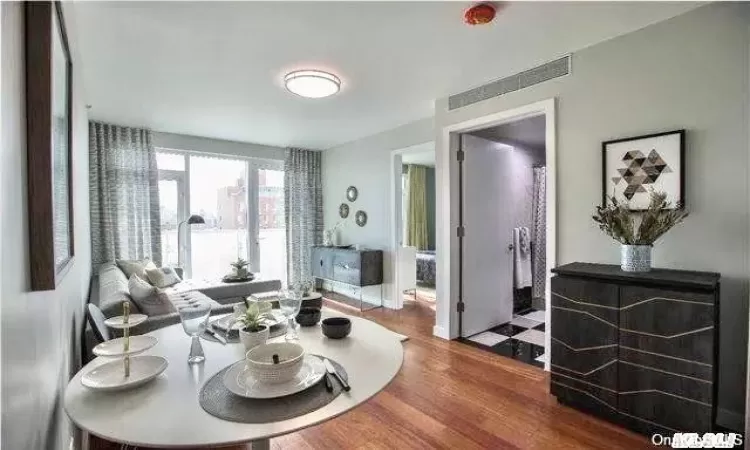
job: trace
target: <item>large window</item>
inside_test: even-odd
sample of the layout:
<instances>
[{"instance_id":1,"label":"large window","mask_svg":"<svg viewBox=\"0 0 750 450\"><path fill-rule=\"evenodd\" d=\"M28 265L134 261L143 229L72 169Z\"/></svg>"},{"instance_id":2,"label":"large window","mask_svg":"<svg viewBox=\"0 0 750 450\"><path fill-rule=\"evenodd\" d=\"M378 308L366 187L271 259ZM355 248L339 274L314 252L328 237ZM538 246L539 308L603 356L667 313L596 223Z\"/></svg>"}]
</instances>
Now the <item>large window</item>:
<instances>
[{"instance_id":1,"label":"large window","mask_svg":"<svg viewBox=\"0 0 750 450\"><path fill-rule=\"evenodd\" d=\"M286 247L283 196L283 172L280 162L230 158L160 150L157 154L161 208L163 258L166 263L176 265L180 263L189 277L208 279L220 278L231 271L230 263L240 258L249 261L251 270L266 279L278 279L286 283ZM182 243L178 243L178 226L191 215L200 215L205 223L192 225L182 224Z\"/></svg>"}]
</instances>

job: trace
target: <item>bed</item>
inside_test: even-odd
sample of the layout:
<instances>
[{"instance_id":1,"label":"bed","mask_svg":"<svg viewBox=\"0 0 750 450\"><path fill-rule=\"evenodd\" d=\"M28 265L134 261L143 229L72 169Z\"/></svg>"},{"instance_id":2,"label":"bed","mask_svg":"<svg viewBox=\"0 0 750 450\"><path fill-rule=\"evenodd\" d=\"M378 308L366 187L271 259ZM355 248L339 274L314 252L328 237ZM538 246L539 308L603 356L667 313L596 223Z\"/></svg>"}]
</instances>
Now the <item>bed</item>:
<instances>
[{"instance_id":1,"label":"bed","mask_svg":"<svg viewBox=\"0 0 750 450\"><path fill-rule=\"evenodd\" d=\"M417 282L431 286L435 286L436 282L436 267L435 250L421 250L417 252Z\"/></svg>"}]
</instances>

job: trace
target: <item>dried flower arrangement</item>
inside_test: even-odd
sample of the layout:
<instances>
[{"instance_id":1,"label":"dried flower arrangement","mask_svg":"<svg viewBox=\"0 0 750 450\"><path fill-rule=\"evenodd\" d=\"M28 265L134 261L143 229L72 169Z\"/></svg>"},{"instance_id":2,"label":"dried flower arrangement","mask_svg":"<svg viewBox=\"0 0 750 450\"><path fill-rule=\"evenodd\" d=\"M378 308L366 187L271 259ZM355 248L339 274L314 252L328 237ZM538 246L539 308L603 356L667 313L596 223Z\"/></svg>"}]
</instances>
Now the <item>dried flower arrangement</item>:
<instances>
[{"instance_id":1,"label":"dried flower arrangement","mask_svg":"<svg viewBox=\"0 0 750 450\"><path fill-rule=\"evenodd\" d=\"M618 202L614 196L609 198L611 204L604 206L597 206L593 219L602 231L623 245L645 245L652 246L655 241L676 225L680 223L689 215L679 204L674 210L666 199L667 194L663 192L657 192L652 190L650 194L650 203L648 209L644 211L631 211L626 202Z\"/></svg>"}]
</instances>

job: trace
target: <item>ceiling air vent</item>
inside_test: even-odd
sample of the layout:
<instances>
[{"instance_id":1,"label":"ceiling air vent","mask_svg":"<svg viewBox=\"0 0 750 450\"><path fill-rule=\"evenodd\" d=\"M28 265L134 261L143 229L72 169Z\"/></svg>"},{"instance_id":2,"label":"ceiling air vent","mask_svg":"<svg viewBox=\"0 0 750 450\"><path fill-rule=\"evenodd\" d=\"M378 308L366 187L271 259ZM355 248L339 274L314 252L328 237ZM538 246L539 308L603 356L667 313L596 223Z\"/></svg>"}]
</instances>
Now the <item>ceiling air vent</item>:
<instances>
[{"instance_id":1,"label":"ceiling air vent","mask_svg":"<svg viewBox=\"0 0 750 450\"><path fill-rule=\"evenodd\" d=\"M449 97L449 110L453 110L508 93L512 92L556 78L570 74L571 64L571 57L569 55L564 57L544 64L523 72L498 80L489 83Z\"/></svg>"}]
</instances>

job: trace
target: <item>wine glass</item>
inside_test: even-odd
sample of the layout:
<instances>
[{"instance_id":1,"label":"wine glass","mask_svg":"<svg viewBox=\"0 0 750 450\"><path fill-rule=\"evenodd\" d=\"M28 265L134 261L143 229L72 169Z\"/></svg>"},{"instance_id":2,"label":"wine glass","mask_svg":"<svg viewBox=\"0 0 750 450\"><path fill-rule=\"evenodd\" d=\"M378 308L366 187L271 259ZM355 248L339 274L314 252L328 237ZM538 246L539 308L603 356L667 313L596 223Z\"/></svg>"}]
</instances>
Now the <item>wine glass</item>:
<instances>
[{"instance_id":1,"label":"wine glass","mask_svg":"<svg viewBox=\"0 0 750 450\"><path fill-rule=\"evenodd\" d=\"M301 297L297 291L281 291L279 299L279 303L281 311L287 319L288 323L285 338L288 341L294 341L299 339L294 319L299 312L301 307L302 301Z\"/></svg>"},{"instance_id":2,"label":"wine glass","mask_svg":"<svg viewBox=\"0 0 750 450\"><path fill-rule=\"evenodd\" d=\"M188 364L197 364L204 361L205 357L199 336L205 331L210 314L211 308L211 304L204 300L189 300L191 301L181 302L175 305L178 311L184 331L192 338L191 347L188 359Z\"/></svg>"}]
</instances>

